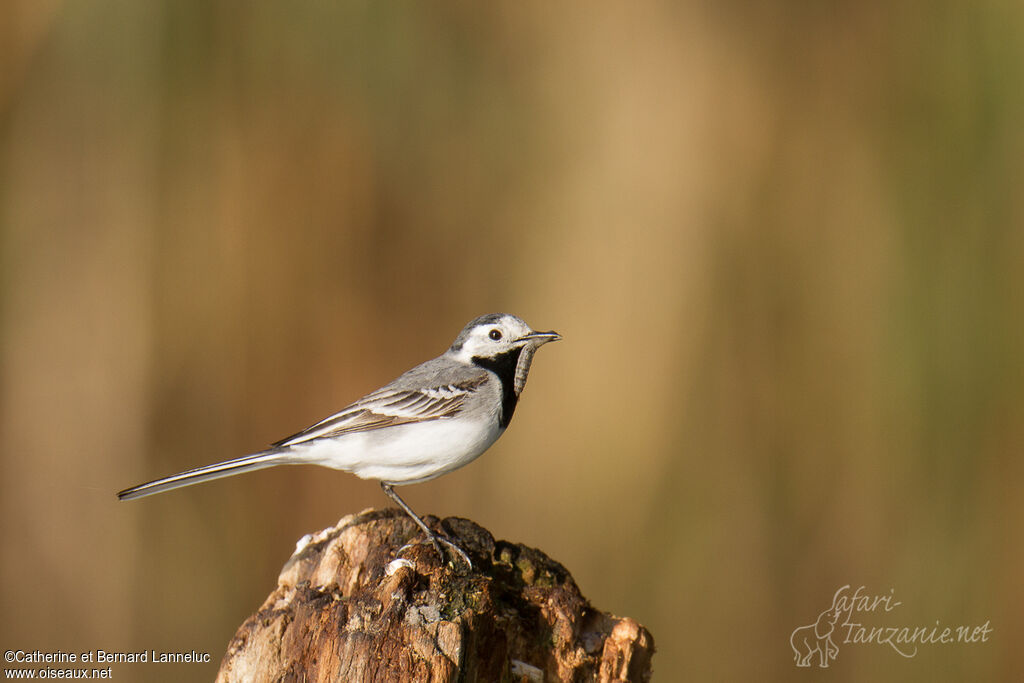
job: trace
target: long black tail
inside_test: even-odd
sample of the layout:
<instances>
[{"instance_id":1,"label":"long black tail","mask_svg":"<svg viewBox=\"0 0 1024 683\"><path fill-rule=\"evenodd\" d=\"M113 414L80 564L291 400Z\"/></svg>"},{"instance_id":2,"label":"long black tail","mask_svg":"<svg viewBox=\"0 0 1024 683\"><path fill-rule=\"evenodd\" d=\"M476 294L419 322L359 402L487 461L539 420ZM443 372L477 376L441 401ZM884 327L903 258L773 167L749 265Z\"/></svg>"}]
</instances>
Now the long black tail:
<instances>
[{"instance_id":1,"label":"long black tail","mask_svg":"<svg viewBox=\"0 0 1024 683\"><path fill-rule=\"evenodd\" d=\"M295 461L284 451L267 451L193 469L126 489L117 494L120 500L131 500L206 481L282 464L289 464Z\"/></svg>"}]
</instances>

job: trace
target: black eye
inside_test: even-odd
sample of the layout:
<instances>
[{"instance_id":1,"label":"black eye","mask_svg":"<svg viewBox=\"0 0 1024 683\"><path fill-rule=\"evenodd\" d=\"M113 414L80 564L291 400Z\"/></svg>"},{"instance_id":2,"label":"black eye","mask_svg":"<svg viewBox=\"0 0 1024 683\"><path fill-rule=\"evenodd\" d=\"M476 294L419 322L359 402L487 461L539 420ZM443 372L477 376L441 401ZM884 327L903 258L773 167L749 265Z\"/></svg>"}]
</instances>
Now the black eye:
<instances>
[{"instance_id":1,"label":"black eye","mask_svg":"<svg viewBox=\"0 0 1024 683\"><path fill-rule=\"evenodd\" d=\"M488 336L493 340L496 341L500 340L502 337L502 332L498 329L491 329Z\"/></svg>"}]
</instances>

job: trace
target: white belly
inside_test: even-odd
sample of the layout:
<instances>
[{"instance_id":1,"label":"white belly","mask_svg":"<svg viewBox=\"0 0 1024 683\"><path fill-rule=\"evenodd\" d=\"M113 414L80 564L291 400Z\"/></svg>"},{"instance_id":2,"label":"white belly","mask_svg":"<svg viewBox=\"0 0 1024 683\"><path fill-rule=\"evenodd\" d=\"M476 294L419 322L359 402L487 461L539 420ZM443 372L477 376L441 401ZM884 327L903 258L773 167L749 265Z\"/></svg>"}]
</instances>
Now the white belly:
<instances>
[{"instance_id":1,"label":"white belly","mask_svg":"<svg viewBox=\"0 0 1024 683\"><path fill-rule=\"evenodd\" d=\"M309 463L351 472L362 478L375 479L394 484L411 484L429 480L464 466L483 453L503 432L496 419L468 424L463 420L442 418L426 422L408 424L349 434L333 439L326 439L296 446L290 451L295 463Z\"/></svg>"}]
</instances>

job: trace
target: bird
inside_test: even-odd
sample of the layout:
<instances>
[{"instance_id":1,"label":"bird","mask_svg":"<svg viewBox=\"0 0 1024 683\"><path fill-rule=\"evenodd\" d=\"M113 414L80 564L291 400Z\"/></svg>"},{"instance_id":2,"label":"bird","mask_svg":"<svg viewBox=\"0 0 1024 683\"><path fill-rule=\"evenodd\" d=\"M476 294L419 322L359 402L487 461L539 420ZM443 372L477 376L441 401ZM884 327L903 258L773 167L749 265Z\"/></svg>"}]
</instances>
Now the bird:
<instances>
[{"instance_id":1,"label":"bird","mask_svg":"<svg viewBox=\"0 0 1024 683\"><path fill-rule=\"evenodd\" d=\"M384 493L418 525L443 560L442 543L455 551L471 568L472 564L463 550L447 539L434 533L394 490L395 486L422 483L461 468L484 453L507 429L523 390L536 350L546 343L562 339L558 332L536 332L519 317L505 313L492 313L470 320L444 353L405 372L393 381L359 399L339 411L257 453L196 468L119 491L119 500L132 500L194 484L278 465L312 464L349 472L363 479L377 479Z\"/></svg>"}]
</instances>

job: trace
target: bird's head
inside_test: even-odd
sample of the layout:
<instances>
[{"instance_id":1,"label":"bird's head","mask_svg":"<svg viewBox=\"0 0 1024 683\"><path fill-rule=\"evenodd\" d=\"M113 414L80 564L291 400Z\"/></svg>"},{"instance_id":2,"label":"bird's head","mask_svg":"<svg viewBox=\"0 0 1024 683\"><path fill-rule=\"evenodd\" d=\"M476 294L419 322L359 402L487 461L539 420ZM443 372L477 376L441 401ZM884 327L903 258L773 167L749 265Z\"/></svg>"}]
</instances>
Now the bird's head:
<instances>
[{"instance_id":1,"label":"bird's head","mask_svg":"<svg viewBox=\"0 0 1024 683\"><path fill-rule=\"evenodd\" d=\"M561 337L555 331L537 332L531 329L522 319L510 314L495 313L481 316L468 323L455 340L449 350L449 354L464 362L472 362L473 358L495 358L529 349L529 356L538 347L550 341L558 341Z\"/></svg>"}]
</instances>

